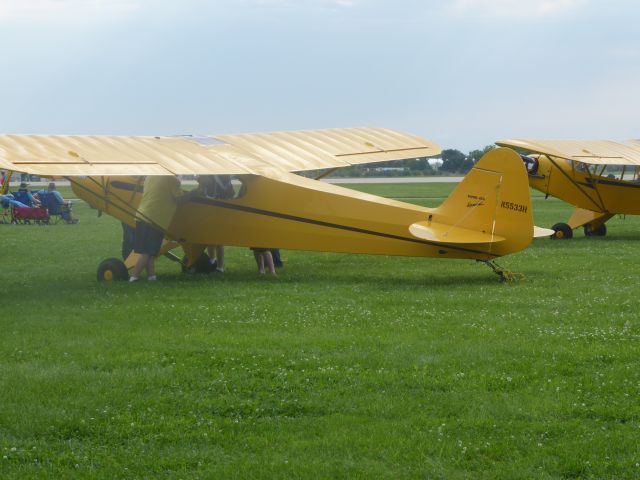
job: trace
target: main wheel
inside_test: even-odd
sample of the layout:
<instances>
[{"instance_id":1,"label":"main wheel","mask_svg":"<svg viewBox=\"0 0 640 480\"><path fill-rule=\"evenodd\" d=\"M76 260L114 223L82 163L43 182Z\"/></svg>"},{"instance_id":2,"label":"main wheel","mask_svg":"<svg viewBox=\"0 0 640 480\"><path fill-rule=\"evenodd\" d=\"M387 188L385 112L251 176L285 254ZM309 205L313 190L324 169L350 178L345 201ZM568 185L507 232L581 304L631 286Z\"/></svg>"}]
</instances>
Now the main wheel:
<instances>
[{"instance_id":1,"label":"main wheel","mask_svg":"<svg viewBox=\"0 0 640 480\"><path fill-rule=\"evenodd\" d=\"M592 236L605 236L607 232L607 229L605 224L601 224L598 228L594 229L592 228L591 224L586 224L584 227L584 232L585 236L589 237Z\"/></svg>"},{"instance_id":2,"label":"main wheel","mask_svg":"<svg viewBox=\"0 0 640 480\"><path fill-rule=\"evenodd\" d=\"M128 278L128 270L125 264L120 259L114 258L108 258L100 263L97 270L97 279L99 282L104 281L126 281Z\"/></svg>"},{"instance_id":3,"label":"main wheel","mask_svg":"<svg viewBox=\"0 0 640 480\"><path fill-rule=\"evenodd\" d=\"M563 239L567 240L573 238L573 231L569 225L565 223L558 223L554 225L553 224L552 229L556 232L549 238L554 239Z\"/></svg>"}]
</instances>

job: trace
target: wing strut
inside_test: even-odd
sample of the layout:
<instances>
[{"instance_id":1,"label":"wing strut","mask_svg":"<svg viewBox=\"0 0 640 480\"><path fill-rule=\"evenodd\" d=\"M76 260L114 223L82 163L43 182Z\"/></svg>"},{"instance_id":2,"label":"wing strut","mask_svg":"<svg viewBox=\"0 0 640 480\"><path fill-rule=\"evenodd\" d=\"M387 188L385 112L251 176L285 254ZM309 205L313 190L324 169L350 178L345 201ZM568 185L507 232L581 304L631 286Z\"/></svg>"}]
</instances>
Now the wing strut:
<instances>
[{"instance_id":1,"label":"wing strut","mask_svg":"<svg viewBox=\"0 0 640 480\"><path fill-rule=\"evenodd\" d=\"M315 180L319 180L326 177L327 176L334 172L339 168L337 166L336 168L332 168L323 173L319 175L314 178Z\"/></svg>"},{"instance_id":2,"label":"wing strut","mask_svg":"<svg viewBox=\"0 0 640 480\"><path fill-rule=\"evenodd\" d=\"M599 192L598 185L594 178L592 173L588 165L586 169L589 176L589 178L597 195L600 202L601 207L602 211L606 211L606 206L605 208L604 202ZM603 168L602 172L603 170L604 172L604 166Z\"/></svg>"},{"instance_id":3,"label":"wing strut","mask_svg":"<svg viewBox=\"0 0 640 480\"><path fill-rule=\"evenodd\" d=\"M549 160L556 168L560 172L573 184L576 186L581 193L599 209L604 210L603 206L599 204L585 191L583 187L582 187L561 168L554 159L550 156L545 154L545 155Z\"/></svg>"},{"instance_id":4,"label":"wing strut","mask_svg":"<svg viewBox=\"0 0 640 480\"><path fill-rule=\"evenodd\" d=\"M11 178L13 173L15 173L11 170L7 170L5 174L4 182L0 187L0 194L4 195L8 193L9 191Z\"/></svg>"}]
</instances>

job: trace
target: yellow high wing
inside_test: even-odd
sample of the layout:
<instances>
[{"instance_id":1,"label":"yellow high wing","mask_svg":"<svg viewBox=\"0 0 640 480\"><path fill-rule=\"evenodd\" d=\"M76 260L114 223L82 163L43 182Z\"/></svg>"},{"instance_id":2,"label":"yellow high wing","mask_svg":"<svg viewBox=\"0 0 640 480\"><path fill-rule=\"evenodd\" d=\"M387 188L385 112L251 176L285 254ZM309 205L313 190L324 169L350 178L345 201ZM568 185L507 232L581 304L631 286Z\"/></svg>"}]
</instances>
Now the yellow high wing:
<instances>
[{"instance_id":1,"label":"yellow high wing","mask_svg":"<svg viewBox=\"0 0 640 480\"><path fill-rule=\"evenodd\" d=\"M242 184L241 194L230 200L197 195L180 206L166 235L183 244L191 265L205 245L216 244L325 251L472 259L487 261L526 248L534 235L525 170L517 154L508 149L496 149L482 158L441 207L432 209L373 196L302 177L291 172L337 168L354 164L433 156L441 152L438 146L420 137L386 129L358 128L276 133L190 137L21 136L11 135L0 136L0 161L10 169L34 174L69 178L76 193L93 206L131 225L141 198L141 175L234 175Z\"/></svg>"},{"instance_id":2,"label":"yellow high wing","mask_svg":"<svg viewBox=\"0 0 640 480\"><path fill-rule=\"evenodd\" d=\"M628 144L605 140L555 140L514 139L497 141L498 145L512 147L531 156L528 160L529 182L531 187L574 205L576 209L567 223L558 223L553 226L555 233L553 238L572 238L574 229L583 226L587 236L600 236L606 234L605 222L616 214L640 214L640 186L637 173L640 166L640 148L635 148L632 142Z\"/></svg>"},{"instance_id":3,"label":"yellow high wing","mask_svg":"<svg viewBox=\"0 0 640 480\"><path fill-rule=\"evenodd\" d=\"M607 140L553 140L531 139L511 139L496 141L497 145L509 147L520 150L578 162L591 165L619 165L640 166L640 150L626 144Z\"/></svg>"},{"instance_id":4,"label":"yellow high wing","mask_svg":"<svg viewBox=\"0 0 640 480\"><path fill-rule=\"evenodd\" d=\"M438 146L420 137L382 128L352 128L259 134L208 136L145 137L107 136L7 135L0 135L0 168L48 177L121 175L126 176L150 175L249 174L276 170L290 172L343 167L356 164L433 156L441 153Z\"/></svg>"}]
</instances>

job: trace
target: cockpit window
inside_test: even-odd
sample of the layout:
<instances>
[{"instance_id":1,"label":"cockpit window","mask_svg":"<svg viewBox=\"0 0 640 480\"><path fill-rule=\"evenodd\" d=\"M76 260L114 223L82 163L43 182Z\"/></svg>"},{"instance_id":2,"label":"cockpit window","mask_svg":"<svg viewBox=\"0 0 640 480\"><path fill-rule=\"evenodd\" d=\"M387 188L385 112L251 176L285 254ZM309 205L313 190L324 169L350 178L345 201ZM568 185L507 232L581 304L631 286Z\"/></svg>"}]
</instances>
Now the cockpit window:
<instances>
[{"instance_id":1,"label":"cockpit window","mask_svg":"<svg viewBox=\"0 0 640 480\"><path fill-rule=\"evenodd\" d=\"M243 197L247 191L247 187L242 177L236 175L231 182L233 188L234 194L233 198L235 199Z\"/></svg>"},{"instance_id":2,"label":"cockpit window","mask_svg":"<svg viewBox=\"0 0 640 480\"><path fill-rule=\"evenodd\" d=\"M246 192L246 187L241 178L231 175L202 175L198 177L199 188L205 196L211 198L227 200L236 199L242 197Z\"/></svg>"},{"instance_id":3,"label":"cockpit window","mask_svg":"<svg viewBox=\"0 0 640 480\"><path fill-rule=\"evenodd\" d=\"M607 165L602 167L599 173L600 176L610 179L622 180L629 179L633 179L633 173L631 169L627 171L626 167L622 165Z\"/></svg>"},{"instance_id":4,"label":"cockpit window","mask_svg":"<svg viewBox=\"0 0 640 480\"><path fill-rule=\"evenodd\" d=\"M573 160L574 167L576 171L588 173L589 172L588 167L588 165L582 162L574 161Z\"/></svg>"},{"instance_id":5,"label":"cockpit window","mask_svg":"<svg viewBox=\"0 0 640 480\"><path fill-rule=\"evenodd\" d=\"M521 155L521 157L524 163L527 170L528 174L533 175L537 173L538 167L538 159L530 156Z\"/></svg>"}]
</instances>

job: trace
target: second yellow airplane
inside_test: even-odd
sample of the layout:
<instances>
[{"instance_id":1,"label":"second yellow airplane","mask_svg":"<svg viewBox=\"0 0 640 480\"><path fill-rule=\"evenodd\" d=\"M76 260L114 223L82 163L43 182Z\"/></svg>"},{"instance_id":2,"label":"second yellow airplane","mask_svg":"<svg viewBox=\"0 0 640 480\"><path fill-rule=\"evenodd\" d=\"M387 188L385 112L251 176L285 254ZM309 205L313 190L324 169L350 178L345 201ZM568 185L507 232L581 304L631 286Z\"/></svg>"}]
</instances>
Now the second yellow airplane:
<instances>
[{"instance_id":1,"label":"second yellow airplane","mask_svg":"<svg viewBox=\"0 0 640 480\"><path fill-rule=\"evenodd\" d=\"M616 214L631 215L640 215L640 142L631 142L627 144L610 141L513 139L499 141L495 144L516 149L525 154L524 159L528 173L530 186L550 196L558 198L577 207L567 222L556 223L552 228L555 232L552 237L558 239L569 239L573 237L573 230L583 226L585 236L603 236L607 233L606 222Z\"/></svg>"}]
</instances>

